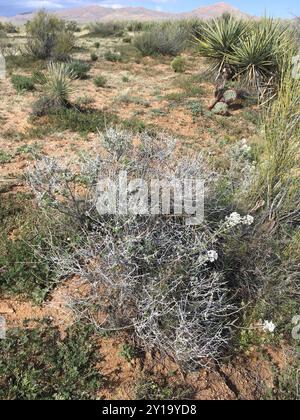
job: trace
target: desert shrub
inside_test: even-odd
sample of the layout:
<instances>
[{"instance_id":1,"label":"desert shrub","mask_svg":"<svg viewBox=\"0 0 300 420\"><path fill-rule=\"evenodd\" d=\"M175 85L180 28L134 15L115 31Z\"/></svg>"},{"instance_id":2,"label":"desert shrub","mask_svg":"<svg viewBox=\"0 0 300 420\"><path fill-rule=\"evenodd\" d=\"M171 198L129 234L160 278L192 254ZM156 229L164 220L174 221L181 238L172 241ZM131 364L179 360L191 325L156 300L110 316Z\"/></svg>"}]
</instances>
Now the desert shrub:
<instances>
[{"instance_id":1,"label":"desert shrub","mask_svg":"<svg viewBox=\"0 0 300 420\"><path fill-rule=\"evenodd\" d=\"M91 24L90 24L88 28L90 32L90 35L95 36L104 37L102 38L111 37L120 37L124 34L125 23L121 22L96 22Z\"/></svg>"},{"instance_id":2,"label":"desert shrub","mask_svg":"<svg viewBox=\"0 0 300 420\"><path fill-rule=\"evenodd\" d=\"M11 73L12 72L16 70L27 70L31 71L36 70L40 70L38 71L45 69L47 65L45 61L44 60L40 60L25 54L23 55L7 55L6 58L6 65L7 71Z\"/></svg>"},{"instance_id":3,"label":"desert shrub","mask_svg":"<svg viewBox=\"0 0 300 420\"><path fill-rule=\"evenodd\" d=\"M94 45L95 48L98 49L100 48L100 43L99 42L95 42Z\"/></svg>"},{"instance_id":4,"label":"desert shrub","mask_svg":"<svg viewBox=\"0 0 300 420\"><path fill-rule=\"evenodd\" d=\"M35 88L32 78L21 75L13 75L11 78L12 83L15 88L18 92L27 91L33 91Z\"/></svg>"},{"instance_id":5,"label":"desert shrub","mask_svg":"<svg viewBox=\"0 0 300 420\"><path fill-rule=\"evenodd\" d=\"M0 31L1 31L5 32L3 33L14 34L19 32L17 27L11 23L10 22L4 23L0 22Z\"/></svg>"},{"instance_id":6,"label":"desert shrub","mask_svg":"<svg viewBox=\"0 0 300 420\"><path fill-rule=\"evenodd\" d=\"M52 56L53 59L59 61L66 61L70 58L70 54L72 51L74 47L74 42L75 44L73 32L67 31L65 31L60 34L56 41L55 45L53 49Z\"/></svg>"},{"instance_id":7,"label":"desert shrub","mask_svg":"<svg viewBox=\"0 0 300 420\"><path fill-rule=\"evenodd\" d=\"M66 336L62 338L59 328L52 326L50 321L45 321L30 328L25 327L8 331L6 339L0 341L1 356L0 365L0 399L6 400L87 400L96 398L97 393L103 384L103 380L97 368L99 362L97 341L88 327L76 326L70 327L66 332Z\"/></svg>"},{"instance_id":8,"label":"desert shrub","mask_svg":"<svg viewBox=\"0 0 300 420\"><path fill-rule=\"evenodd\" d=\"M36 301L41 301L53 286L53 278L51 274L51 268L49 263L38 255L39 250L45 246L45 232L39 231L38 233L36 229L37 223L35 209L31 202L29 197L24 194L15 195L11 195L1 197L0 204L0 219L1 223L0 232L0 264L1 268L0 279L0 293L24 295ZM19 231L16 239L12 240L10 233L13 230ZM43 253L47 250L45 247Z\"/></svg>"},{"instance_id":9,"label":"desert shrub","mask_svg":"<svg viewBox=\"0 0 300 420\"><path fill-rule=\"evenodd\" d=\"M129 21L126 27L127 31L132 32L138 32L143 30L143 22L135 21Z\"/></svg>"},{"instance_id":10,"label":"desert shrub","mask_svg":"<svg viewBox=\"0 0 300 420\"><path fill-rule=\"evenodd\" d=\"M66 29L69 31L78 33L81 32L81 29L79 25L76 21L67 21L66 24Z\"/></svg>"},{"instance_id":11,"label":"desert shrub","mask_svg":"<svg viewBox=\"0 0 300 420\"><path fill-rule=\"evenodd\" d=\"M43 11L41 11L36 14L34 18L26 24L26 28L28 37L26 49L29 54L39 59L50 59L48 58L66 60L69 56L74 46L74 41L73 32L67 28L66 22L54 16Z\"/></svg>"},{"instance_id":12,"label":"desert shrub","mask_svg":"<svg viewBox=\"0 0 300 420\"><path fill-rule=\"evenodd\" d=\"M131 44L130 43L132 42L132 38L129 36L127 36L123 38L122 41L122 42L127 43Z\"/></svg>"},{"instance_id":13,"label":"desert shrub","mask_svg":"<svg viewBox=\"0 0 300 420\"><path fill-rule=\"evenodd\" d=\"M113 62L117 62L121 61L121 54L118 52L116 52L109 50L105 52L104 56L105 60Z\"/></svg>"},{"instance_id":14,"label":"desert shrub","mask_svg":"<svg viewBox=\"0 0 300 420\"><path fill-rule=\"evenodd\" d=\"M95 110L90 110L88 109L82 110L71 107L72 108L59 109L55 112L49 115L49 124L56 129L60 131L70 130L85 135L91 132L96 133L98 130L101 131L105 130L106 127L114 123L118 123L118 118L113 114L106 112Z\"/></svg>"},{"instance_id":15,"label":"desert shrub","mask_svg":"<svg viewBox=\"0 0 300 420\"><path fill-rule=\"evenodd\" d=\"M134 46L139 49L144 56L159 55L157 54L175 56L182 52L186 45L186 31L181 27L175 24L171 24L154 27L150 30L136 36L133 41Z\"/></svg>"},{"instance_id":16,"label":"desert shrub","mask_svg":"<svg viewBox=\"0 0 300 420\"><path fill-rule=\"evenodd\" d=\"M183 73L185 71L186 63L184 58L180 56L179 56L175 58L174 59L171 63L171 66L174 71L175 72L179 73Z\"/></svg>"},{"instance_id":17,"label":"desert shrub","mask_svg":"<svg viewBox=\"0 0 300 420\"><path fill-rule=\"evenodd\" d=\"M117 47L115 51L120 55L120 60L123 62L129 62L132 60L138 63L142 57L142 55L140 51L137 48L130 44L125 44L127 45L121 45Z\"/></svg>"},{"instance_id":18,"label":"desert shrub","mask_svg":"<svg viewBox=\"0 0 300 420\"><path fill-rule=\"evenodd\" d=\"M94 83L96 87L104 87L106 85L107 81L106 77L102 75L100 75L94 78Z\"/></svg>"},{"instance_id":19,"label":"desert shrub","mask_svg":"<svg viewBox=\"0 0 300 420\"><path fill-rule=\"evenodd\" d=\"M94 53L91 53L91 61L95 62L96 61L98 60L98 55Z\"/></svg>"},{"instance_id":20,"label":"desert shrub","mask_svg":"<svg viewBox=\"0 0 300 420\"><path fill-rule=\"evenodd\" d=\"M72 306L79 317L92 320L99 330L129 329L135 332L136 339L143 348L169 355L184 366L196 366L206 364L208 358L218 359L228 347L232 336L231 330L236 308L233 299L240 284L231 286L225 278L232 278L232 273L225 272L223 264L227 238L239 238L247 233L252 220L250 216L243 217L235 213L226 219L227 212L223 202L219 203L216 193L218 180L211 174L207 179L206 194L209 218L200 226L191 226L186 223L187 213L181 216L159 215L155 216L128 214L103 214L97 211L97 180L109 177L114 181L118 180L119 172L130 168L130 177L147 179L173 179L175 175L180 180L203 177L203 163L201 159L176 161L174 157L175 145L174 139L161 136L151 137L143 132L139 137L139 144L135 146L136 137L131 133L109 129L103 134L101 147L106 150L106 155L87 156L76 172L56 162L37 162L35 169L29 176L30 183L37 196L41 198L40 203L70 216L81 226L84 244L73 253L56 260L63 277L76 274L87 281L88 289L86 297L72 302ZM80 183L84 177L86 189L83 197L67 193L66 182L70 177L74 180L77 175ZM57 248L54 255L59 256L60 252ZM64 193L65 200L60 200Z\"/></svg>"},{"instance_id":21,"label":"desert shrub","mask_svg":"<svg viewBox=\"0 0 300 420\"><path fill-rule=\"evenodd\" d=\"M83 61L72 61L72 62L68 64L69 71L73 74L76 79L80 79L82 80L86 79L91 68L90 64Z\"/></svg>"}]
</instances>

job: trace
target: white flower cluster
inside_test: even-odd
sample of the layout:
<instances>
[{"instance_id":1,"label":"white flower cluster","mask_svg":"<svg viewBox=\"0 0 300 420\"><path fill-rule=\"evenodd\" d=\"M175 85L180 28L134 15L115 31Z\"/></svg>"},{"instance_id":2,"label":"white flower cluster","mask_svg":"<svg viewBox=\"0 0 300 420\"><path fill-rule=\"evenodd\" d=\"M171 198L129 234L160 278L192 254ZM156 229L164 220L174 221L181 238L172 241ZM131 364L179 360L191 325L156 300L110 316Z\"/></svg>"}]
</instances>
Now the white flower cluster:
<instances>
[{"instance_id":1,"label":"white flower cluster","mask_svg":"<svg viewBox=\"0 0 300 420\"><path fill-rule=\"evenodd\" d=\"M242 152L246 154L250 153L252 149L250 145L248 145L247 141L245 138L241 140L240 144L240 148Z\"/></svg>"},{"instance_id":2,"label":"white flower cluster","mask_svg":"<svg viewBox=\"0 0 300 420\"><path fill-rule=\"evenodd\" d=\"M235 212L234 211L231 215L226 217L226 226L230 228L240 225L245 225L249 226L253 224L254 220L253 216L249 215L242 217L239 213Z\"/></svg>"},{"instance_id":3,"label":"white flower cluster","mask_svg":"<svg viewBox=\"0 0 300 420\"><path fill-rule=\"evenodd\" d=\"M276 325L271 321L266 320L263 322L261 322L262 326L262 329L266 332L273 333L275 331L276 327Z\"/></svg>"},{"instance_id":4,"label":"white flower cluster","mask_svg":"<svg viewBox=\"0 0 300 420\"><path fill-rule=\"evenodd\" d=\"M212 250L208 251L207 252L207 257L209 261L213 263L214 262L217 260L218 260L218 253L216 251Z\"/></svg>"}]
</instances>

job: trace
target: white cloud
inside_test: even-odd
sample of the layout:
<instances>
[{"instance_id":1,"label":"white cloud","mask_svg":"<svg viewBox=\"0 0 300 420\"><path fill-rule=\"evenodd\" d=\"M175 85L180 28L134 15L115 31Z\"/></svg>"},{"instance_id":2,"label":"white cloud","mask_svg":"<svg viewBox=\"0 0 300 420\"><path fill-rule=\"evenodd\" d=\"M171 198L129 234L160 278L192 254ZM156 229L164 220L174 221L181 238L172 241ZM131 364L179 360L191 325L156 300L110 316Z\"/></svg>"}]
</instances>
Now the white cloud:
<instances>
[{"instance_id":1,"label":"white cloud","mask_svg":"<svg viewBox=\"0 0 300 420\"><path fill-rule=\"evenodd\" d=\"M64 8L64 5L55 1L48 0L44 1L40 0L29 0L31 1L22 2L23 7L24 5L29 8L44 8L51 9Z\"/></svg>"},{"instance_id":2,"label":"white cloud","mask_svg":"<svg viewBox=\"0 0 300 420\"><path fill-rule=\"evenodd\" d=\"M22 2L18 0L17 3L20 9L24 8L24 6L29 9L42 9L40 8L49 9L61 9L74 7L78 7L86 5L95 4L104 7L116 9L120 9L129 6L136 2L133 0L120 0L120 3L116 3L115 0L26 0ZM156 10L161 12L161 8L160 4L174 3L177 0L145 0L145 3L151 4L157 4Z\"/></svg>"},{"instance_id":3,"label":"white cloud","mask_svg":"<svg viewBox=\"0 0 300 420\"><path fill-rule=\"evenodd\" d=\"M115 9L120 9L126 6L119 4L104 4L100 3L101 8L102 7L105 7Z\"/></svg>"}]
</instances>

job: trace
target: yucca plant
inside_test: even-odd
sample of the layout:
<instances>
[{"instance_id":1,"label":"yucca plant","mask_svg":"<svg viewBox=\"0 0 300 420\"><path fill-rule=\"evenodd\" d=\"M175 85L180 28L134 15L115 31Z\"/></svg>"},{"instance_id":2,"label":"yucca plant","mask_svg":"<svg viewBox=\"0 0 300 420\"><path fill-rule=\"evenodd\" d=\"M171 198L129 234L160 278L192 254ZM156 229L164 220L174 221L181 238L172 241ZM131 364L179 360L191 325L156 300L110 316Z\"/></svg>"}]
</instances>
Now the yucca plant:
<instances>
[{"instance_id":1,"label":"yucca plant","mask_svg":"<svg viewBox=\"0 0 300 420\"><path fill-rule=\"evenodd\" d=\"M240 40L246 32L248 28L248 24L244 21L235 18L231 16L226 19L223 18L215 19L211 21L203 23L200 33L194 38L196 42L198 50L201 55L210 59L212 63L212 70L221 73L224 67L229 64L229 55L233 53L235 47L239 45Z\"/></svg>"},{"instance_id":2,"label":"yucca plant","mask_svg":"<svg viewBox=\"0 0 300 420\"><path fill-rule=\"evenodd\" d=\"M275 21L271 19L267 19L252 24L248 31L241 37L237 45L233 45L233 51L227 55L228 64L235 70L235 78L239 78L248 86L262 93L264 89L268 87L272 90L278 83L281 71L281 61L282 57L288 49L293 48L293 42L287 26L283 26L279 21Z\"/></svg>"},{"instance_id":3,"label":"yucca plant","mask_svg":"<svg viewBox=\"0 0 300 420\"><path fill-rule=\"evenodd\" d=\"M71 81L76 78L67 64L63 63L55 63L51 62L48 66L48 70L46 76L46 82L44 85L44 91L46 96L54 103L58 105L64 105L68 103L69 97L72 91Z\"/></svg>"},{"instance_id":4,"label":"yucca plant","mask_svg":"<svg viewBox=\"0 0 300 420\"><path fill-rule=\"evenodd\" d=\"M33 104L32 113L34 116L39 117L68 106L69 104L69 97L72 92L72 87L71 83L75 76L70 69L68 64L62 63L57 63L49 62L47 73L42 78L42 83L43 95Z\"/></svg>"}]
</instances>

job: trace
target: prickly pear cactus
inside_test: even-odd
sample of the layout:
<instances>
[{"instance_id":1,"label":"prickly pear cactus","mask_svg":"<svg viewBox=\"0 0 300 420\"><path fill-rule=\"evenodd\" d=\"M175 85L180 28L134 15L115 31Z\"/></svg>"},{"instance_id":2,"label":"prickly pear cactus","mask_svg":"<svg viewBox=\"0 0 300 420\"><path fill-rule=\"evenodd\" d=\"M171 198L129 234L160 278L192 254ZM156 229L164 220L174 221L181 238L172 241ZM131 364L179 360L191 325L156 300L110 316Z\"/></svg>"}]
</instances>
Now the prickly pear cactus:
<instances>
[{"instance_id":1,"label":"prickly pear cactus","mask_svg":"<svg viewBox=\"0 0 300 420\"><path fill-rule=\"evenodd\" d=\"M231 89L226 91L223 96L225 103L229 105L233 104L237 99L238 96L236 91Z\"/></svg>"},{"instance_id":2,"label":"prickly pear cactus","mask_svg":"<svg viewBox=\"0 0 300 420\"><path fill-rule=\"evenodd\" d=\"M221 115L228 115L228 105L226 103L222 102L218 102L214 107L212 111L214 114Z\"/></svg>"}]
</instances>

